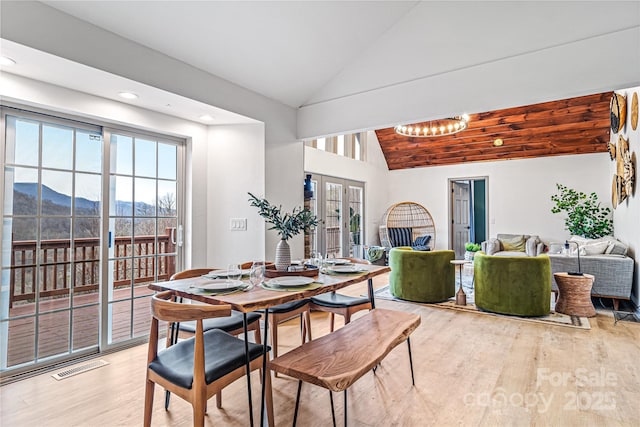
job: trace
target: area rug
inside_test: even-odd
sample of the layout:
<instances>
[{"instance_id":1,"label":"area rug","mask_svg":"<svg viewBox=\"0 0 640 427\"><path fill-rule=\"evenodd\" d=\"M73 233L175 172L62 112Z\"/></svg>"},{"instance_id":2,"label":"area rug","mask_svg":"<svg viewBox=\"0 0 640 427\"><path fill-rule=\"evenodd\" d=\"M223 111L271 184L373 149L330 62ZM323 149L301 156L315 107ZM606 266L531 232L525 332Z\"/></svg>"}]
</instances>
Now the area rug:
<instances>
[{"instance_id":1,"label":"area rug","mask_svg":"<svg viewBox=\"0 0 640 427\"><path fill-rule=\"evenodd\" d=\"M473 304L472 293L469 293L467 297L468 304L464 306L455 304L455 298L439 303L418 303L399 299L391 295L388 285L375 291L375 297L382 299L415 304L445 309L482 314L529 322L540 323L590 330L590 324L588 318L584 317L566 315L552 311L549 315L540 317L523 317L493 313L480 310Z\"/></svg>"}]
</instances>

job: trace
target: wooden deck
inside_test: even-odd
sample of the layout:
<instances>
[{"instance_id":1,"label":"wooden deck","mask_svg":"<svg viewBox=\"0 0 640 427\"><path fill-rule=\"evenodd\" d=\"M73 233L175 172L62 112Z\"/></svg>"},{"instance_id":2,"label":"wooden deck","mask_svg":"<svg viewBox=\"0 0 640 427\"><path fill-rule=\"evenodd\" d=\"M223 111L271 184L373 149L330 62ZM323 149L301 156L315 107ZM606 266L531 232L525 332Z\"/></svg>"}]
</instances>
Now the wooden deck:
<instances>
[{"instance_id":1,"label":"wooden deck","mask_svg":"<svg viewBox=\"0 0 640 427\"><path fill-rule=\"evenodd\" d=\"M66 354L70 350L75 351L99 345L99 294L97 290L73 297L73 303L68 296L47 298L40 301L40 321L38 327L37 359L41 359L52 356ZM131 331L131 300L113 304L113 322L111 343L126 341L130 338L148 335L150 326L150 306L148 298L133 299L133 331ZM36 323L34 316L9 322L8 334L7 367L10 367L33 361L36 355L35 335ZM35 302L17 302L10 310L10 316L14 317L34 314L36 309ZM119 288L114 291L114 300L129 298L131 294L131 288ZM151 295L153 291L149 290L146 284L137 284L133 290L135 296ZM72 302L74 307L72 321L69 308ZM73 332L71 337L70 326L73 321ZM80 307L89 304L97 304L87 307Z\"/></svg>"}]
</instances>

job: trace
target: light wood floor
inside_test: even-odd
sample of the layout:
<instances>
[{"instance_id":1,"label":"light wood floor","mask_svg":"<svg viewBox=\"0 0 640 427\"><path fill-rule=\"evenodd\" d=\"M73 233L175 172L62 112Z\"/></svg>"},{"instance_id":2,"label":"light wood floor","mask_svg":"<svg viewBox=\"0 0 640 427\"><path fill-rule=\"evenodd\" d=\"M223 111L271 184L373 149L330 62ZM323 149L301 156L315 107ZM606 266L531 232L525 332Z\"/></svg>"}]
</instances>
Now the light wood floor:
<instances>
[{"instance_id":1,"label":"light wood floor","mask_svg":"<svg viewBox=\"0 0 640 427\"><path fill-rule=\"evenodd\" d=\"M375 375L367 374L349 389L349 422L351 426L530 426L640 426L640 324L621 322L614 326L612 315L600 313L590 320L592 329L588 331L387 301L376 300L380 307L419 313L423 322L411 337L416 383L414 388L411 384L406 344L399 346L388 355ZM58 382L45 374L0 388L0 426L136 426L142 424L146 346L138 347L102 356L110 365ZM248 426L248 410L245 380L240 380L225 389L222 411L211 400L205 425ZM328 391L305 384L302 390L299 426L328 426L331 422ZM156 388L153 425L191 426L192 422L190 406L174 397L168 412L163 410L163 391ZM276 425L291 426L297 382L285 377L274 378ZM300 342L298 326L292 322L280 328L281 351ZM317 336L328 332L328 317L322 313L313 313L313 333ZM254 409L258 405L259 386L257 372L253 375ZM339 426L343 412L343 396L335 395ZM365 288L352 287L349 293L360 294ZM378 286L386 283L386 277L380 277Z\"/></svg>"}]
</instances>

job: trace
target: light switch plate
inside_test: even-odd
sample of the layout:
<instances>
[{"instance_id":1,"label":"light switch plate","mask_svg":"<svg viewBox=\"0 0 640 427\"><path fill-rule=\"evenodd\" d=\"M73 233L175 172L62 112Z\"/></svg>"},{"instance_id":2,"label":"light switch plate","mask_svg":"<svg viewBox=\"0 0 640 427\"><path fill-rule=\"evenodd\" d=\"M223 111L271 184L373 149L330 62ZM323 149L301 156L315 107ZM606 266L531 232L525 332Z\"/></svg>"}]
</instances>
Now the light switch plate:
<instances>
[{"instance_id":1,"label":"light switch plate","mask_svg":"<svg viewBox=\"0 0 640 427\"><path fill-rule=\"evenodd\" d=\"M231 218L230 221L230 230L233 231L246 231L247 229L247 219L245 218Z\"/></svg>"}]
</instances>

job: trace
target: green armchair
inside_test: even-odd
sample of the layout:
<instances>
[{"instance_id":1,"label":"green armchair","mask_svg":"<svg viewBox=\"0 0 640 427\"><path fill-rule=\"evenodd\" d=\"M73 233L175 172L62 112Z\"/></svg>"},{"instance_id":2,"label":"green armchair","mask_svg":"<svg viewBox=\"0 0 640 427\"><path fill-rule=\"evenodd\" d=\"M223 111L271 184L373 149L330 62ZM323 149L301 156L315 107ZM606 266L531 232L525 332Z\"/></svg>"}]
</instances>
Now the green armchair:
<instances>
[{"instance_id":1,"label":"green armchair","mask_svg":"<svg viewBox=\"0 0 640 427\"><path fill-rule=\"evenodd\" d=\"M474 275L475 279L474 294L476 307L491 312L522 316L542 316L550 313L551 285L551 267L548 255L542 255L530 257L506 256L497 256L487 255L483 252L477 252L474 258Z\"/></svg>"},{"instance_id":2,"label":"green armchair","mask_svg":"<svg viewBox=\"0 0 640 427\"><path fill-rule=\"evenodd\" d=\"M406 300L418 302L440 302L454 296L455 290L455 273L454 266L449 262L455 258L455 252L451 250L425 251L415 251L410 247L398 247L391 249L389 256L389 263L391 270L389 279L391 292L395 297Z\"/></svg>"}]
</instances>

